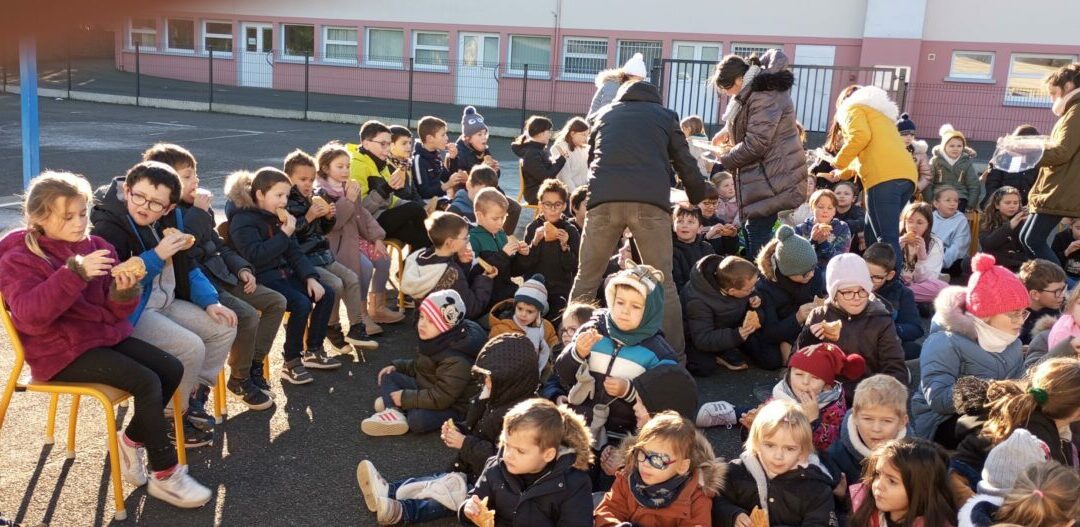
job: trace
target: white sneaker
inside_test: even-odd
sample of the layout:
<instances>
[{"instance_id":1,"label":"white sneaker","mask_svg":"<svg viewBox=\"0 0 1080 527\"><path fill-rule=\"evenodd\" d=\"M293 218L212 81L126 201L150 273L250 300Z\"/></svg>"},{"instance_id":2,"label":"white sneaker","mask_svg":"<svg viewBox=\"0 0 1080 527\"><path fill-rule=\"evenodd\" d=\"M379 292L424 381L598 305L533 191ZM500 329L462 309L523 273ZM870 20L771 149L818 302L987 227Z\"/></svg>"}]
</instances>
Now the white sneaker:
<instances>
[{"instance_id":1,"label":"white sneaker","mask_svg":"<svg viewBox=\"0 0 1080 527\"><path fill-rule=\"evenodd\" d=\"M733 405L725 401L716 401L703 404L697 414L695 422L697 427L704 428L723 426L730 428L736 425L737 421L735 409Z\"/></svg>"},{"instance_id":2,"label":"white sneaker","mask_svg":"<svg viewBox=\"0 0 1080 527\"><path fill-rule=\"evenodd\" d=\"M401 503L399 501L380 496L378 497L377 514L376 520L379 525L394 525L401 521L403 511Z\"/></svg>"},{"instance_id":3,"label":"white sneaker","mask_svg":"<svg viewBox=\"0 0 1080 527\"><path fill-rule=\"evenodd\" d=\"M188 474L188 467L184 465L177 465L174 471L168 478L162 479L155 477L150 477L147 490L150 495L174 506L182 508L195 508L200 507L207 503L212 497L212 491L198 482Z\"/></svg>"},{"instance_id":4,"label":"white sneaker","mask_svg":"<svg viewBox=\"0 0 1080 527\"><path fill-rule=\"evenodd\" d=\"M121 473L125 481L132 485L139 487L147 484L148 478L146 466L146 458L145 449L141 446L128 446L127 441L126 434L118 438Z\"/></svg>"},{"instance_id":5,"label":"white sneaker","mask_svg":"<svg viewBox=\"0 0 1080 527\"><path fill-rule=\"evenodd\" d=\"M356 470L357 481L367 507L372 512L377 512L378 508L378 498L386 498L389 494L389 485L369 460L363 460L359 464Z\"/></svg>"},{"instance_id":6,"label":"white sneaker","mask_svg":"<svg viewBox=\"0 0 1080 527\"><path fill-rule=\"evenodd\" d=\"M405 488L409 485L400 487L397 495L398 499L406 499L402 497L403 492L410 498L421 499L426 498L435 500L448 509L455 510L467 499L467 484L463 474L454 472L446 474L436 479L424 482L422 488L416 490Z\"/></svg>"},{"instance_id":7,"label":"white sneaker","mask_svg":"<svg viewBox=\"0 0 1080 527\"><path fill-rule=\"evenodd\" d=\"M388 408L362 421L361 426L362 432L370 436L379 436L402 435L408 432L408 426L405 415L400 411L395 408Z\"/></svg>"}]
</instances>

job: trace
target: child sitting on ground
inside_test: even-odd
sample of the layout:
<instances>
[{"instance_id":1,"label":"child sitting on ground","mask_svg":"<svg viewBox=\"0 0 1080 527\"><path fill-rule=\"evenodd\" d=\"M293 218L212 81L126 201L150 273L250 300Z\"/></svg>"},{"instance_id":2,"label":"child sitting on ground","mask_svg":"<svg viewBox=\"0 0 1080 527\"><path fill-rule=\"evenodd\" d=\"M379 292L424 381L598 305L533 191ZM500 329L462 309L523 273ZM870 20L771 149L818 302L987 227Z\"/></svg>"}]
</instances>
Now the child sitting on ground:
<instances>
[{"instance_id":1,"label":"child sitting on ground","mask_svg":"<svg viewBox=\"0 0 1080 527\"><path fill-rule=\"evenodd\" d=\"M866 214L864 209L854 201L857 195L856 185L850 181L838 181L832 191L837 199L836 218L846 223L852 236L850 251L861 255L866 248L865 229Z\"/></svg>"},{"instance_id":2,"label":"child sitting on ground","mask_svg":"<svg viewBox=\"0 0 1080 527\"><path fill-rule=\"evenodd\" d=\"M1080 514L1080 478L1074 470L1053 462L1047 462L1028 467L1017 479L1012 491L1005 498L994 519L998 525L1020 525L1032 527L1052 527L1073 525Z\"/></svg>"},{"instance_id":3,"label":"child sitting on ground","mask_svg":"<svg viewBox=\"0 0 1080 527\"><path fill-rule=\"evenodd\" d=\"M713 255L714 251L710 243L704 240L700 233L702 222L702 217L699 209L680 205L676 205L673 209L674 232L672 270L674 283L680 292L689 280L692 272L699 261L706 256Z\"/></svg>"},{"instance_id":4,"label":"child sitting on ground","mask_svg":"<svg viewBox=\"0 0 1080 527\"><path fill-rule=\"evenodd\" d=\"M1075 287L1080 280L1080 221L1074 220L1067 228L1056 234L1053 240L1052 247L1066 274L1069 288Z\"/></svg>"},{"instance_id":5,"label":"child sitting on ground","mask_svg":"<svg viewBox=\"0 0 1080 527\"><path fill-rule=\"evenodd\" d=\"M835 475L841 482L840 488L846 492L848 485L859 481L864 460L879 446L889 441L905 437L908 433L908 388L892 377L880 374L868 377L859 383L855 389L852 407L843 418L839 440L833 442L827 451L829 464L835 467Z\"/></svg>"},{"instance_id":6,"label":"child sitting on ground","mask_svg":"<svg viewBox=\"0 0 1080 527\"><path fill-rule=\"evenodd\" d=\"M807 318L797 343L798 348L821 342L834 342L846 353L860 354L866 361L866 375L882 373L892 376L906 385L909 375L891 313L880 300L871 297L873 285L867 266L861 258L853 254L842 254L830 260L826 272L828 297L824 305L814 309ZM860 377L844 377L844 387L850 398Z\"/></svg>"},{"instance_id":7,"label":"child sitting on ground","mask_svg":"<svg viewBox=\"0 0 1080 527\"><path fill-rule=\"evenodd\" d=\"M488 337L480 326L465 317L464 302L454 290L442 290L431 293L420 303L418 311L417 332L419 337L417 358L396 360L378 372L379 396L374 403L375 414L361 421L361 431L370 436L402 435L408 432L424 433L436 430L448 419L461 419L467 409L472 362Z\"/></svg>"},{"instance_id":8,"label":"child sitting on ground","mask_svg":"<svg viewBox=\"0 0 1080 527\"><path fill-rule=\"evenodd\" d=\"M717 494L726 466L717 460L707 439L696 429L691 421L672 411L658 413L643 426L625 455L626 467L619 471L612 489L606 493L595 511L594 527L619 527L628 523L643 527L666 527L672 525L708 525L711 521L712 497Z\"/></svg>"},{"instance_id":9,"label":"child sitting on ground","mask_svg":"<svg viewBox=\"0 0 1080 527\"><path fill-rule=\"evenodd\" d=\"M539 381L530 343L523 335L507 334L489 340L478 355L472 371L483 378L479 395L471 400L464 421L442 423L441 439L447 447L458 451L449 473L410 478L391 484L387 483L369 460L362 461L357 468L357 479L366 505L371 512L375 512L379 525L391 525L401 522L408 524L423 522L452 516L465 497L470 482L475 482L490 457L498 453L497 446L506 413L515 405L535 395L535 387Z\"/></svg>"},{"instance_id":10,"label":"child sitting on ground","mask_svg":"<svg viewBox=\"0 0 1080 527\"><path fill-rule=\"evenodd\" d=\"M882 300L890 310L904 352L905 360L918 359L922 346L916 341L925 335L922 323L913 293L897 276L895 268L895 251L891 245L879 242L870 246L863 254L874 288L873 293L878 299Z\"/></svg>"},{"instance_id":11,"label":"child sitting on ground","mask_svg":"<svg viewBox=\"0 0 1080 527\"><path fill-rule=\"evenodd\" d=\"M516 287L510 278L521 275L519 256L528 256L531 250L531 246L507 235L502 229L507 217L508 200L495 188L484 188L477 194L474 204L477 223L469 229L469 240L473 253L484 262L498 271L493 277L494 282L489 306L485 310L497 303L513 296Z\"/></svg>"},{"instance_id":12,"label":"child sitting on ground","mask_svg":"<svg viewBox=\"0 0 1080 527\"><path fill-rule=\"evenodd\" d=\"M833 482L813 451L811 424L797 404L788 400L774 400L763 407L756 415L743 451L738 459L729 462L720 493L713 500L712 525L718 527L746 527L752 525L798 525L833 526L837 524L832 491ZM751 524L751 516L758 516L763 512L767 516L763 523Z\"/></svg>"},{"instance_id":13,"label":"child sitting on ground","mask_svg":"<svg viewBox=\"0 0 1080 527\"><path fill-rule=\"evenodd\" d=\"M579 233L583 232L586 213L588 190L588 184L576 188L570 197L570 211L572 215L569 221L578 231Z\"/></svg>"},{"instance_id":14,"label":"child sitting on ground","mask_svg":"<svg viewBox=\"0 0 1080 527\"><path fill-rule=\"evenodd\" d=\"M1048 445L1023 428L1017 428L1003 441L992 449L986 457L983 471L985 475L977 484L978 493L972 495L964 500L962 506L958 512L959 525L978 527L990 527L995 524L994 518L1004 499L1012 490L1018 478L1030 466L1042 464L1048 460Z\"/></svg>"},{"instance_id":15,"label":"child sitting on ground","mask_svg":"<svg viewBox=\"0 0 1080 527\"><path fill-rule=\"evenodd\" d=\"M1029 345L1034 335L1032 331L1038 320L1048 316L1055 319L1060 316L1067 291L1067 277L1061 267L1050 261L1037 258L1026 262L1021 267L1018 275L1027 291L1029 301L1020 335L1021 342Z\"/></svg>"},{"instance_id":16,"label":"child sitting on ground","mask_svg":"<svg viewBox=\"0 0 1080 527\"><path fill-rule=\"evenodd\" d=\"M838 202L836 195L831 190L822 189L814 192L810 197L809 201L813 214L795 227L796 234L810 239L818 256L818 271L823 270L832 257L849 251L852 239L852 234L848 225L836 217Z\"/></svg>"},{"instance_id":17,"label":"child sitting on ground","mask_svg":"<svg viewBox=\"0 0 1080 527\"><path fill-rule=\"evenodd\" d=\"M550 374L549 370L556 346L561 345L553 325L543 317L549 309L547 291L543 275L534 275L519 287L513 298L500 302L493 307L489 316L489 339L504 333L523 333L531 342L538 359L538 369L542 379L546 379Z\"/></svg>"},{"instance_id":18,"label":"child sitting on ground","mask_svg":"<svg viewBox=\"0 0 1080 527\"><path fill-rule=\"evenodd\" d=\"M592 439L582 418L564 406L556 406L545 399L530 399L517 404L505 416L498 454L490 458L481 475L458 511L462 522L480 527L543 526L566 525L583 526L592 524L593 509L592 491L587 471L592 459L590 448Z\"/></svg>"},{"instance_id":19,"label":"child sitting on ground","mask_svg":"<svg viewBox=\"0 0 1080 527\"><path fill-rule=\"evenodd\" d=\"M991 194L982 215L979 238L979 247L982 252L993 255L999 264L1014 272L1018 272L1021 266L1028 258L1020 240L1020 232L1028 216L1027 210L1021 208L1021 194L1015 187L1005 186L999 188Z\"/></svg>"},{"instance_id":20,"label":"child sitting on ground","mask_svg":"<svg viewBox=\"0 0 1080 527\"><path fill-rule=\"evenodd\" d=\"M959 200L957 206L960 212L966 212L969 204L973 211L978 207L981 190L981 182L974 169L975 151L969 148L964 134L956 130L949 124L944 124L940 129L941 143L933 148L930 163L932 180L924 192L924 196L935 197L940 186L949 186L957 190Z\"/></svg>"},{"instance_id":21,"label":"child sitting on ground","mask_svg":"<svg viewBox=\"0 0 1080 527\"><path fill-rule=\"evenodd\" d=\"M468 240L469 223L455 213L436 211L426 220L425 225L433 247L411 252L406 259L400 285L401 291L419 301L433 291L445 289L454 289L464 301L466 317L474 321L487 314L492 289L493 279L498 271L494 268L487 270L478 265L474 266L475 258Z\"/></svg>"},{"instance_id":22,"label":"child sitting on ground","mask_svg":"<svg viewBox=\"0 0 1080 527\"><path fill-rule=\"evenodd\" d=\"M701 228L700 233L712 247L715 254L722 255L736 255L738 251L738 226L724 221L718 213L719 194L715 186L710 182L705 182L705 198L699 203L698 207L702 215Z\"/></svg>"},{"instance_id":23,"label":"child sitting on ground","mask_svg":"<svg viewBox=\"0 0 1080 527\"><path fill-rule=\"evenodd\" d=\"M592 304L580 302L572 302L564 309L560 318L559 335L561 348L566 348L573 339L579 328L591 319L597 306ZM560 379L553 373L544 383L539 394L546 399L560 403L565 403L566 392L562 387Z\"/></svg>"},{"instance_id":24,"label":"child sitting on ground","mask_svg":"<svg viewBox=\"0 0 1080 527\"><path fill-rule=\"evenodd\" d=\"M744 345L751 336L762 327L757 309L761 304L761 299L752 295L758 282L758 271L752 262L736 256L709 255L698 262L680 296L684 304L683 309L687 348L687 368L693 375L708 376L716 372L719 366L735 371L748 369L744 355L751 355Z\"/></svg>"},{"instance_id":25,"label":"child sitting on ground","mask_svg":"<svg viewBox=\"0 0 1080 527\"><path fill-rule=\"evenodd\" d=\"M1060 344L1064 342L1080 337L1080 288L1075 288L1070 293L1064 306L1063 313L1052 326L1048 335L1047 342L1048 349L1052 350Z\"/></svg>"},{"instance_id":26,"label":"child sitting on ground","mask_svg":"<svg viewBox=\"0 0 1080 527\"><path fill-rule=\"evenodd\" d=\"M933 223L932 234L942 242L943 250L942 271L958 278L962 274L961 263L967 257L971 239L971 233L967 218L964 214L959 214L957 210L959 196L955 188L939 184L936 188L933 200Z\"/></svg>"},{"instance_id":27,"label":"child sitting on ground","mask_svg":"<svg viewBox=\"0 0 1080 527\"><path fill-rule=\"evenodd\" d=\"M490 187L494 188L498 186L498 176L496 171L483 164L477 164L471 169L463 188L457 191L447 210L460 215L471 222L476 221L473 203L477 195L482 189Z\"/></svg>"},{"instance_id":28,"label":"child sitting on ground","mask_svg":"<svg viewBox=\"0 0 1080 527\"><path fill-rule=\"evenodd\" d=\"M527 226L524 235L524 242L532 247L528 254L519 256L519 265L524 275L538 274L543 275L550 299L549 320L556 320L566 305L577 269L580 240L580 233L563 215L569 197L562 181L550 178L541 184L539 192L540 215Z\"/></svg>"},{"instance_id":29,"label":"child sitting on ground","mask_svg":"<svg viewBox=\"0 0 1080 527\"><path fill-rule=\"evenodd\" d=\"M847 525L853 527L885 527L897 525L950 526L956 517L956 507L948 488L946 469L948 460L946 451L938 445L922 439L903 438L890 441L880 447L867 459L862 481L850 489L854 511Z\"/></svg>"},{"instance_id":30,"label":"child sitting on ground","mask_svg":"<svg viewBox=\"0 0 1080 527\"><path fill-rule=\"evenodd\" d=\"M905 206L900 217L900 234L899 245L903 253L903 264L900 277L912 291L917 303L929 303L934 301L940 291L949 286L941 277L944 259L944 244L933 232L933 210L929 204L921 202L912 202Z\"/></svg>"}]
</instances>

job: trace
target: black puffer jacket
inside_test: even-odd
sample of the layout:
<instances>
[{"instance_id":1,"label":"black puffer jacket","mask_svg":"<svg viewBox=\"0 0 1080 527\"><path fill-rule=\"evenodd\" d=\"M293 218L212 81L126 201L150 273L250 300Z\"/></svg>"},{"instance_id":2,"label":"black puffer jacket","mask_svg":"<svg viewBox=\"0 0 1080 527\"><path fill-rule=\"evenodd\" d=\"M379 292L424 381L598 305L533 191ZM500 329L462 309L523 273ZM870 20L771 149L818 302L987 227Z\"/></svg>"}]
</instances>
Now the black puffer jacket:
<instances>
[{"instance_id":1,"label":"black puffer jacket","mask_svg":"<svg viewBox=\"0 0 1080 527\"><path fill-rule=\"evenodd\" d=\"M1004 186L1012 186L1020 191L1021 200L1021 204L1027 206L1028 194L1036 179L1040 169L1036 167L1017 173L1012 173L1006 172L995 167L992 162L988 167L985 182L985 196L982 201L984 207L989 199L996 190Z\"/></svg>"},{"instance_id":2,"label":"black puffer jacket","mask_svg":"<svg viewBox=\"0 0 1080 527\"><path fill-rule=\"evenodd\" d=\"M280 228L281 224L275 214L256 207L249 192L253 176L249 173L238 173L227 179L225 192L230 202L226 207L226 215L229 221L229 237L230 243L240 255L253 265L256 279L259 283L296 276L302 280L309 278L318 278L317 272L300 249L295 239L285 234Z\"/></svg>"},{"instance_id":3,"label":"black puffer jacket","mask_svg":"<svg viewBox=\"0 0 1080 527\"><path fill-rule=\"evenodd\" d=\"M668 174L673 165L693 205L704 199L704 177L691 153L686 139L680 128L678 115L663 106L658 89L647 81L625 84L620 90L615 102L601 109L594 118L591 129L589 158L590 174L588 208L611 202L635 202L653 205L668 211L670 207L670 179Z\"/></svg>"},{"instance_id":4,"label":"black puffer jacket","mask_svg":"<svg viewBox=\"0 0 1080 527\"><path fill-rule=\"evenodd\" d=\"M453 409L463 414L467 409L470 394L472 360L483 346L487 336L486 331L473 321L466 320L430 341L419 340L418 355L416 359L399 359L391 362L397 371L416 379L419 388L415 390L404 390L401 396L401 408L406 410L413 409L429 409L434 410Z\"/></svg>"},{"instance_id":5,"label":"black puffer jacket","mask_svg":"<svg viewBox=\"0 0 1080 527\"><path fill-rule=\"evenodd\" d=\"M521 136L510 146L513 153L521 159L521 171L523 182L523 195L526 202L531 205L536 205L538 201L537 193L544 180L556 178L566 162L565 158L560 156L555 161L551 160L545 144L531 140L526 136Z\"/></svg>"},{"instance_id":6,"label":"black puffer jacket","mask_svg":"<svg viewBox=\"0 0 1080 527\"><path fill-rule=\"evenodd\" d=\"M837 522L832 491L833 481L816 463L804 468L799 467L768 480L755 455L744 453L739 459L730 462L721 492L713 499L712 525L716 527L731 527L739 514L749 514L753 508L761 506L759 485L766 487L769 521L772 526L835 527ZM755 465L747 468L746 463Z\"/></svg>"},{"instance_id":7,"label":"black puffer jacket","mask_svg":"<svg viewBox=\"0 0 1080 527\"><path fill-rule=\"evenodd\" d=\"M235 286L239 284L238 273L244 269L252 270L252 266L221 238L216 229L213 210L205 211L182 201L178 207L183 217L186 232L196 237L196 243L187 252L204 272L208 276L230 285Z\"/></svg>"},{"instance_id":8,"label":"black puffer jacket","mask_svg":"<svg viewBox=\"0 0 1080 527\"><path fill-rule=\"evenodd\" d=\"M672 277L677 289L681 292L684 286L690 281L691 275L697 265L702 258L715 254L712 245L699 236L693 243L684 243L673 236L673 248Z\"/></svg>"},{"instance_id":9,"label":"black puffer jacket","mask_svg":"<svg viewBox=\"0 0 1080 527\"><path fill-rule=\"evenodd\" d=\"M593 523L593 510L591 481L587 473L573 467L577 456L573 451L562 450L557 457L532 484L526 487L521 477L510 473L502 462L502 451L491 458L470 493L482 499L487 497L490 510L495 511L495 527L591 527ZM474 525L464 515L461 507L457 515L463 525Z\"/></svg>"},{"instance_id":10,"label":"black puffer jacket","mask_svg":"<svg viewBox=\"0 0 1080 527\"><path fill-rule=\"evenodd\" d=\"M714 359L719 352L739 348L745 341L738 332L748 309L748 298L735 298L722 293L716 280L715 273L724 257L717 255L710 255L701 260L693 270L689 281L682 291L684 322L686 333L687 368L693 373L699 375L708 375L716 371L717 365Z\"/></svg>"},{"instance_id":11,"label":"black puffer jacket","mask_svg":"<svg viewBox=\"0 0 1080 527\"><path fill-rule=\"evenodd\" d=\"M865 359L866 365L865 377L877 374L884 374L894 377L906 386L909 386L909 372L905 363L904 354L890 310L879 300L871 299L862 313L851 316L829 301L810 312L796 343L796 349L821 342L809 329L811 325L825 321L843 321L839 339L836 343L845 353L861 355ZM844 389L849 405L859 379L844 379Z\"/></svg>"},{"instance_id":12,"label":"black puffer jacket","mask_svg":"<svg viewBox=\"0 0 1080 527\"><path fill-rule=\"evenodd\" d=\"M334 227L335 217L325 217L319 218L312 222L307 221L306 215L311 206L311 200L301 194L295 186L290 191L286 207L289 213L296 218L296 229L293 235L302 251L313 265L320 266L327 266L335 261L329 242L325 236Z\"/></svg>"},{"instance_id":13,"label":"black puffer jacket","mask_svg":"<svg viewBox=\"0 0 1080 527\"><path fill-rule=\"evenodd\" d=\"M788 68L787 58L781 53L774 52L770 62L763 63L763 70L736 97L742 104L740 112L734 117L729 130L735 147L720 157L720 163L735 176L736 189L742 217L747 219L765 217L782 211L796 208L806 200L805 187L806 169L805 154L796 123L796 116L790 90L794 83L794 76Z\"/></svg>"},{"instance_id":14,"label":"black puffer jacket","mask_svg":"<svg viewBox=\"0 0 1080 527\"><path fill-rule=\"evenodd\" d=\"M1020 242L1020 231L1024 224L1022 221L1014 230L1008 220L997 228L991 231L981 231L979 235L979 243L980 251L993 255L998 264L1014 272L1018 272L1020 267L1027 259L1024 249Z\"/></svg>"},{"instance_id":15,"label":"black puffer jacket","mask_svg":"<svg viewBox=\"0 0 1080 527\"><path fill-rule=\"evenodd\" d=\"M563 252L560 241L543 241L531 248L529 255L518 255L519 265L525 277L537 273L544 275L549 295L562 295L568 297L577 270L580 241L580 233L571 223L562 217L554 226L567 232L569 237L568 250ZM523 240L531 245L536 235L544 236L543 227L545 221L542 216L537 218L527 226Z\"/></svg>"},{"instance_id":16,"label":"black puffer jacket","mask_svg":"<svg viewBox=\"0 0 1080 527\"><path fill-rule=\"evenodd\" d=\"M496 454L498 441L503 425L503 418L510 408L522 401L534 397L540 381L536 365L537 361L532 343L524 335L507 333L497 336L487 343L476 359L475 368L489 371L493 389L488 399L474 398L471 402L464 421L455 423L465 437L451 471L464 472L471 482L479 476L490 457Z\"/></svg>"},{"instance_id":17,"label":"black puffer jacket","mask_svg":"<svg viewBox=\"0 0 1080 527\"><path fill-rule=\"evenodd\" d=\"M809 284L798 284L779 274L775 282L763 278L759 280L755 292L762 299L759 314L762 327L769 330L755 332L753 338L760 339L763 343L777 345L782 342L794 343L802 329L802 325L797 322L796 313L801 306L814 301L814 296L826 296L823 273L816 273Z\"/></svg>"}]
</instances>

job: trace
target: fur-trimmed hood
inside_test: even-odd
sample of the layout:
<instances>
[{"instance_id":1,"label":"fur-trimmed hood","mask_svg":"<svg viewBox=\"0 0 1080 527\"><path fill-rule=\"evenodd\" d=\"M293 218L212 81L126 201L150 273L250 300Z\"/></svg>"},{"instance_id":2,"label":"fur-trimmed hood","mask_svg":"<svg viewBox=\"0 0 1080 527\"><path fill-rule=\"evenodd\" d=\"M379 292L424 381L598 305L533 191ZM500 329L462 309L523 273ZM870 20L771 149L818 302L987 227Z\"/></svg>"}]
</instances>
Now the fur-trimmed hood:
<instances>
[{"instance_id":1,"label":"fur-trimmed hood","mask_svg":"<svg viewBox=\"0 0 1080 527\"><path fill-rule=\"evenodd\" d=\"M794 76L789 67L789 61L786 55L779 49L771 49L761 57L761 70L751 81L751 91L757 92L762 91L773 91L782 92L790 90L794 84Z\"/></svg>"},{"instance_id":2,"label":"fur-trimmed hood","mask_svg":"<svg viewBox=\"0 0 1080 527\"><path fill-rule=\"evenodd\" d=\"M959 334L973 341L978 342L978 334L971 316L966 313L966 298L967 288L960 286L951 286L942 290L934 301L934 305L936 313L933 319L933 325L941 330Z\"/></svg>"},{"instance_id":3,"label":"fur-trimmed hood","mask_svg":"<svg viewBox=\"0 0 1080 527\"><path fill-rule=\"evenodd\" d=\"M1046 331L1049 331L1058 320L1059 316L1050 315L1046 315L1037 319L1032 327L1031 334L1033 336Z\"/></svg>"},{"instance_id":4,"label":"fur-trimmed hood","mask_svg":"<svg viewBox=\"0 0 1080 527\"><path fill-rule=\"evenodd\" d=\"M959 159L969 158L973 160L977 157L977 153L972 147L965 146L961 154ZM939 144L935 145L931 151L933 156L941 157L945 157L945 154L943 150L943 145Z\"/></svg>"},{"instance_id":5,"label":"fur-trimmed hood","mask_svg":"<svg viewBox=\"0 0 1080 527\"><path fill-rule=\"evenodd\" d=\"M968 499L959 510L957 515L958 517L957 527L989 527L995 524L993 516L1003 503L1003 498L984 494L977 494Z\"/></svg>"},{"instance_id":6,"label":"fur-trimmed hood","mask_svg":"<svg viewBox=\"0 0 1080 527\"><path fill-rule=\"evenodd\" d=\"M914 140L911 145L916 155L925 155L929 152L929 147L928 143L924 140Z\"/></svg>"},{"instance_id":7,"label":"fur-trimmed hood","mask_svg":"<svg viewBox=\"0 0 1080 527\"><path fill-rule=\"evenodd\" d=\"M254 177L254 173L247 171L238 171L231 174L227 177L224 189L226 199L239 209L254 208L255 204L250 192L251 187Z\"/></svg>"},{"instance_id":8,"label":"fur-trimmed hood","mask_svg":"<svg viewBox=\"0 0 1080 527\"><path fill-rule=\"evenodd\" d=\"M892 121L896 121L899 115L899 110L897 105L890 97L887 92L876 86L869 85L867 86L862 86L845 99L838 107L836 113L842 115L846 113L850 107L857 106L864 106L880 112Z\"/></svg>"}]
</instances>

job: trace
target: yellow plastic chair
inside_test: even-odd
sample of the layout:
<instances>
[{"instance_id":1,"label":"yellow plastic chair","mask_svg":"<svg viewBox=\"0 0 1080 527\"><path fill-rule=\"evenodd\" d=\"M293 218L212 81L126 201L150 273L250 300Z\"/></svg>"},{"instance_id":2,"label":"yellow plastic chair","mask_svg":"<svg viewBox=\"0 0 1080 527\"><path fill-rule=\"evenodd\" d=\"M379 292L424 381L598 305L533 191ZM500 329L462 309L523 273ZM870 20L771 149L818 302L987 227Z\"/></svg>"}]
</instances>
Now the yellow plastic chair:
<instances>
[{"instance_id":1,"label":"yellow plastic chair","mask_svg":"<svg viewBox=\"0 0 1080 527\"><path fill-rule=\"evenodd\" d=\"M539 216L540 210L538 205L531 205L526 201L525 194L525 185L523 173L523 160L519 160L519 193L516 199L522 208L532 209L534 213L533 219Z\"/></svg>"},{"instance_id":2,"label":"yellow plastic chair","mask_svg":"<svg viewBox=\"0 0 1080 527\"><path fill-rule=\"evenodd\" d=\"M971 235L971 241L969 245L969 257L973 257L979 251L980 217L980 213L974 210L968 212L965 214L968 221Z\"/></svg>"},{"instance_id":3,"label":"yellow plastic chair","mask_svg":"<svg viewBox=\"0 0 1080 527\"><path fill-rule=\"evenodd\" d=\"M403 312L407 309L405 295L401 290L401 283L404 271L404 266L405 260L410 251L410 246L397 239L385 239L384 244L386 247L388 255L395 259L396 271L393 278L397 281L394 284L398 292L398 305L399 311Z\"/></svg>"},{"instance_id":4,"label":"yellow plastic chair","mask_svg":"<svg viewBox=\"0 0 1080 527\"><path fill-rule=\"evenodd\" d=\"M25 384L19 382L24 362L24 348L2 297L0 297L0 317L15 354L15 360L0 402L0 431L14 392L34 392L50 394L50 398L45 435L45 444L54 444L55 422L60 395L71 395L66 452L68 459L75 459L76 427L81 396L93 397L101 403L105 414L108 437L107 446L109 454L111 476L116 510L114 518L119 521L125 520L127 516L125 507L119 460L117 424L113 407L128 400L131 394L105 384L54 382L31 380ZM173 398L174 415L173 419L177 445L178 463L187 465L184 441L180 394L174 393Z\"/></svg>"}]
</instances>

